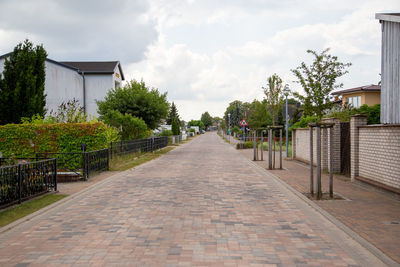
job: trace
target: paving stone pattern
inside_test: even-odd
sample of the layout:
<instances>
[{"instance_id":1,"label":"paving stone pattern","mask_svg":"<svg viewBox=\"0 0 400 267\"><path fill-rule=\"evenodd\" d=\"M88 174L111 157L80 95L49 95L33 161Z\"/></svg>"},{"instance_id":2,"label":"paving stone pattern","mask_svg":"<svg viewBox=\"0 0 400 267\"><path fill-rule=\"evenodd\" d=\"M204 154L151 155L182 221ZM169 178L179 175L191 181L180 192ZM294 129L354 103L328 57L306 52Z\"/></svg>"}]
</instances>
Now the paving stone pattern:
<instances>
[{"instance_id":1,"label":"paving stone pattern","mask_svg":"<svg viewBox=\"0 0 400 267\"><path fill-rule=\"evenodd\" d=\"M0 243L0 266L174 266L178 265L209 266L244 266L253 265L276 266L357 266L359 262L332 239L316 222L312 220L271 180L260 172L248 161L213 133L203 135L157 159L111 178L76 197L48 211L38 219L34 219L11 231L16 232Z\"/></svg>"}]
</instances>

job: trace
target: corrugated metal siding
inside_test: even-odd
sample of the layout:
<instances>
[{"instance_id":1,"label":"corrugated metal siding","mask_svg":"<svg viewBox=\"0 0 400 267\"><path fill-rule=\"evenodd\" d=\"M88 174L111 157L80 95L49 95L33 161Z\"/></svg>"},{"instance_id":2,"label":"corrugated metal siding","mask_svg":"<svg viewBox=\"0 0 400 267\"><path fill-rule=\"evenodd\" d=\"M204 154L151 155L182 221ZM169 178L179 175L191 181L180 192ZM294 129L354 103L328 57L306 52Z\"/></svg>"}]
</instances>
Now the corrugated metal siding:
<instances>
[{"instance_id":1,"label":"corrugated metal siding","mask_svg":"<svg viewBox=\"0 0 400 267\"><path fill-rule=\"evenodd\" d=\"M400 79L399 81L400 73L400 23L386 21L382 21L382 79L381 102L381 123L398 124L400 123Z\"/></svg>"}]
</instances>

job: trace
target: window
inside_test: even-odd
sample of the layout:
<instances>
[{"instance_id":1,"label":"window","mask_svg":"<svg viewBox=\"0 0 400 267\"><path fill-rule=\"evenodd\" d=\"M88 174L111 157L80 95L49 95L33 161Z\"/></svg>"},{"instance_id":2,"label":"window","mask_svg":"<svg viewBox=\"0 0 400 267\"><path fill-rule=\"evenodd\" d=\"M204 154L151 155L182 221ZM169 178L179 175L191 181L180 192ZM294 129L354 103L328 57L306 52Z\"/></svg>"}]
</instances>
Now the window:
<instances>
[{"instance_id":1,"label":"window","mask_svg":"<svg viewBox=\"0 0 400 267\"><path fill-rule=\"evenodd\" d=\"M115 88L117 88L121 87L119 82L115 81Z\"/></svg>"},{"instance_id":2,"label":"window","mask_svg":"<svg viewBox=\"0 0 400 267\"><path fill-rule=\"evenodd\" d=\"M348 101L346 102L354 108L359 108L361 105L361 96L357 96L353 97L348 97L347 99Z\"/></svg>"}]
</instances>

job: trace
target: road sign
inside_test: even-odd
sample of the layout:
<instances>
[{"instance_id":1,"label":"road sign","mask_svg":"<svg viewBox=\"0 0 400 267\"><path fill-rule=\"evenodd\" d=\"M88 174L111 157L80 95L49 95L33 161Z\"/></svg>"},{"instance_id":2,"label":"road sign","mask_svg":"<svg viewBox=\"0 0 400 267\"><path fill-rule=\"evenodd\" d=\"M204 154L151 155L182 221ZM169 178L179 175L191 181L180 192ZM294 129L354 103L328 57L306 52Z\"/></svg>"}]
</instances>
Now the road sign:
<instances>
[{"instance_id":1,"label":"road sign","mask_svg":"<svg viewBox=\"0 0 400 267\"><path fill-rule=\"evenodd\" d=\"M246 120L245 119L244 117L243 119L240 123L240 126L248 126L248 124Z\"/></svg>"}]
</instances>

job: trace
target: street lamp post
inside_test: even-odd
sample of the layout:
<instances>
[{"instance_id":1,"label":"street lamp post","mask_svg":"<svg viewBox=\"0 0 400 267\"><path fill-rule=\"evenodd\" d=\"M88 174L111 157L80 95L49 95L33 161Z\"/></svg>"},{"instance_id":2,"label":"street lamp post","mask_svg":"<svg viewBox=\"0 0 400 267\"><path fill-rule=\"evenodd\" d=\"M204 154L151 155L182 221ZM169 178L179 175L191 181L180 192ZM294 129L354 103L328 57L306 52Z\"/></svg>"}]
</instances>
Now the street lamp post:
<instances>
[{"instance_id":1,"label":"street lamp post","mask_svg":"<svg viewBox=\"0 0 400 267\"><path fill-rule=\"evenodd\" d=\"M229 136L229 144L230 142L231 130L230 119L231 115L232 114L228 113L229 123L229 130L228 128Z\"/></svg>"},{"instance_id":2,"label":"street lamp post","mask_svg":"<svg viewBox=\"0 0 400 267\"><path fill-rule=\"evenodd\" d=\"M286 117L285 121L286 137L286 155L287 159L289 156L289 152L288 154L289 148L288 150L289 145L288 134L288 122L289 118L288 113L288 96L290 93L289 85L287 83L284 88L283 92L286 98Z\"/></svg>"}]
</instances>

